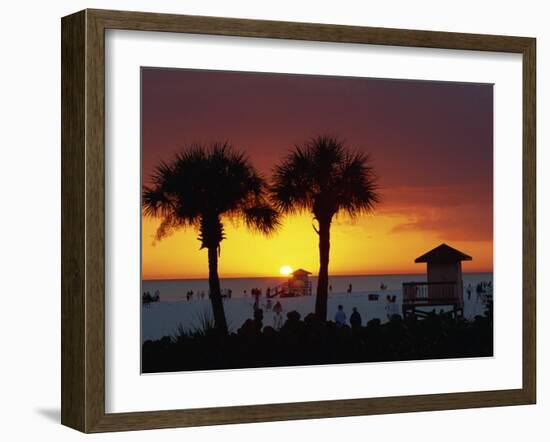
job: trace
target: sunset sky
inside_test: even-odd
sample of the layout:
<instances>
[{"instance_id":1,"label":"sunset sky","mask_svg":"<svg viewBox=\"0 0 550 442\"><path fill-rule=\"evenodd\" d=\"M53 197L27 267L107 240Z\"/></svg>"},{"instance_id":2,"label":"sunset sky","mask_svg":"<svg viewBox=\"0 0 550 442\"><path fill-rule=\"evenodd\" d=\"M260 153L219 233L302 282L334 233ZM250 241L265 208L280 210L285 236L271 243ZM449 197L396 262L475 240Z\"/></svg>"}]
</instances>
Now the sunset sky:
<instances>
[{"instance_id":1,"label":"sunset sky","mask_svg":"<svg viewBox=\"0 0 550 442\"><path fill-rule=\"evenodd\" d=\"M169 162L175 153L196 142L229 141L234 147L247 153L251 162L266 179L270 177L272 168L294 145L314 136L326 134L341 138L350 148L371 153L383 200L373 214L351 221L342 215L332 224L329 272L334 275L410 273L424 273L426 264L414 264L415 257L444 242L472 256L473 261L463 263L464 271L493 271L493 85L297 75L143 68L142 73L142 180L148 186L153 169L161 160ZM278 233L268 238L252 233L236 223L225 222L227 239L222 242L219 272L221 277L266 276L278 275L281 265L305 268L316 275L319 267L318 238L312 227L312 215L304 214L285 218ZM142 216L142 279L207 278L207 252L199 249L196 230L182 230L155 244L153 236L160 221Z\"/></svg>"}]
</instances>

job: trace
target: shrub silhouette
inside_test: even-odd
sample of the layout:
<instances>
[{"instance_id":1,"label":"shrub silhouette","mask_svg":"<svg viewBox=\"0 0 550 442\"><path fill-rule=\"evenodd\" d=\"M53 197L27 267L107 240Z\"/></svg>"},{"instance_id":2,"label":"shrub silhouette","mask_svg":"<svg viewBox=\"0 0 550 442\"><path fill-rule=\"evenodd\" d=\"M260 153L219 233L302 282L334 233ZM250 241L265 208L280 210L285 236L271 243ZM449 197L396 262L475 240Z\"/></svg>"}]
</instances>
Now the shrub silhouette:
<instances>
[{"instance_id":1,"label":"shrub silhouette","mask_svg":"<svg viewBox=\"0 0 550 442\"><path fill-rule=\"evenodd\" d=\"M363 326L354 330L347 326L337 326L333 321L323 322L314 315L307 315L302 321L299 312L288 312L286 321L279 331L269 326L263 327L258 317L246 320L238 330L224 339L217 334L186 333L174 338L164 337L158 340L144 342L142 354L142 372L157 372L306 365L455 358L493 356L493 324L491 311L470 321L433 312L423 320L405 319L394 315L389 322L383 323L378 319L373 319Z\"/></svg>"}]
</instances>

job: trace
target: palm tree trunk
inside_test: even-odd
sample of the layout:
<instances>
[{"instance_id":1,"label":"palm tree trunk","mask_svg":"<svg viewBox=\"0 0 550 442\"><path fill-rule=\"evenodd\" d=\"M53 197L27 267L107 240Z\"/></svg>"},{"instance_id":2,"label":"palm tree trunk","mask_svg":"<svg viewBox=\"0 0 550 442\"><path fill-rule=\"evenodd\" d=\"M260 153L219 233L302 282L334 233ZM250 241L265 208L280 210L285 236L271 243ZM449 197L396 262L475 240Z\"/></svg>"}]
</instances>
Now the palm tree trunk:
<instances>
[{"instance_id":1,"label":"palm tree trunk","mask_svg":"<svg viewBox=\"0 0 550 442\"><path fill-rule=\"evenodd\" d=\"M319 237L319 248L320 264L317 289L315 313L318 319L322 321L327 321L328 281L328 271L330 248L330 232L331 220L321 220L320 218L318 231Z\"/></svg>"},{"instance_id":2,"label":"palm tree trunk","mask_svg":"<svg viewBox=\"0 0 550 442\"><path fill-rule=\"evenodd\" d=\"M220 283L218 273L218 247L210 246L208 248L209 282L210 295L216 330L222 335L228 335L228 330L221 293Z\"/></svg>"}]
</instances>

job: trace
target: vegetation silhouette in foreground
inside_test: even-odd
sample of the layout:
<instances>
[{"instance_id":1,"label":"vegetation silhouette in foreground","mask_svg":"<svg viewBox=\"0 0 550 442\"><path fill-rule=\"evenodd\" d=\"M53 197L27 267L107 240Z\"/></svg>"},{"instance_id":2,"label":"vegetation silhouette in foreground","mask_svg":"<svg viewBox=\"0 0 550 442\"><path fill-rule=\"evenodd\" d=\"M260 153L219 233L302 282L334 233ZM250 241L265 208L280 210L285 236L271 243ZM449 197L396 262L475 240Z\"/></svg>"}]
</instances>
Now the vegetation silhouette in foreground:
<instances>
[{"instance_id":1,"label":"vegetation silhouette in foreground","mask_svg":"<svg viewBox=\"0 0 550 442\"><path fill-rule=\"evenodd\" d=\"M187 331L181 328L172 336L166 336L158 340L144 342L142 353L142 370L147 373L201 370L286 366L413 360L477 357L489 357L493 355L493 317L491 308L486 314L469 321L446 314L430 313L426 319L403 319L395 314L386 324L376 318L359 327L339 326L331 321L323 322L318 320L314 314L309 314L302 320L298 312L289 312L285 323L280 330L262 324L261 314L247 320L237 331L222 339L208 327Z\"/></svg>"},{"instance_id":2,"label":"vegetation silhouette in foreground","mask_svg":"<svg viewBox=\"0 0 550 442\"><path fill-rule=\"evenodd\" d=\"M171 163L160 163L151 177L153 186L143 188L142 205L145 214L154 217L160 217L162 221L156 232L156 240L160 240L179 228L194 228L198 230L201 249L207 249L208 255L209 282L210 296L215 326L218 333L227 336L228 330L221 294L218 266L221 242L225 239L223 219L242 220L247 227L264 234L271 234L279 225L278 213L271 205L267 197L267 186L265 180L257 173L245 154L234 149L227 143L215 143L209 146L194 145L178 154Z\"/></svg>"},{"instance_id":3,"label":"vegetation silhouette in foreground","mask_svg":"<svg viewBox=\"0 0 550 442\"><path fill-rule=\"evenodd\" d=\"M368 154L350 151L338 138L319 136L295 147L280 164L275 167L271 189L272 198L277 209L283 213L310 212L319 226L314 228L319 237L319 255L320 263L316 299L315 312L320 320L325 321L327 316L328 280L328 271L330 251L330 237L331 223L336 215L343 213L353 218L373 211L375 204L380 201L376 179Z\"/></svg>"}]
</instances>

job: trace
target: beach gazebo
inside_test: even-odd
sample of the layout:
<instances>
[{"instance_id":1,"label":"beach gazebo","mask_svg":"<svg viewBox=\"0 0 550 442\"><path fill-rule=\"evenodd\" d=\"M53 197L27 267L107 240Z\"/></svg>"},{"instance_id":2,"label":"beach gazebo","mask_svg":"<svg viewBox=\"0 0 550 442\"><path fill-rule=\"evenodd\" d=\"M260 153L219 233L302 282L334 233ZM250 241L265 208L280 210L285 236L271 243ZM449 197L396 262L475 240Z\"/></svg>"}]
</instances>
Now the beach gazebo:
<instances>
[{"instance_id":1,"label":"beach gazebo","mask_svg":"<svg viewBox=\"0 0 550 442\"><path fill-rule=\"evenodd\" d=\"M464 307L463 298L462 261L471 261L472 257L446 244L442 244L415 259L415 263L427 263L427 282L417 282L403 283L403 316L424 314L425 310L417 310L417 307L451 306L453 315L462 316Z\"/></svg>"},{"instance_id":2,"label":"beach gazebo","mask_svg":"<svg viewBox=\"0 0 550 442\"><path fill-rule=\"evenodd\" d=\"M286 296L292 297L297 296L308 296L312 294L312 285L309 276L312 273L301 268L294 271L290 276L287 283L288 285L288 290Z\"/></svg>"}]
</instances>

